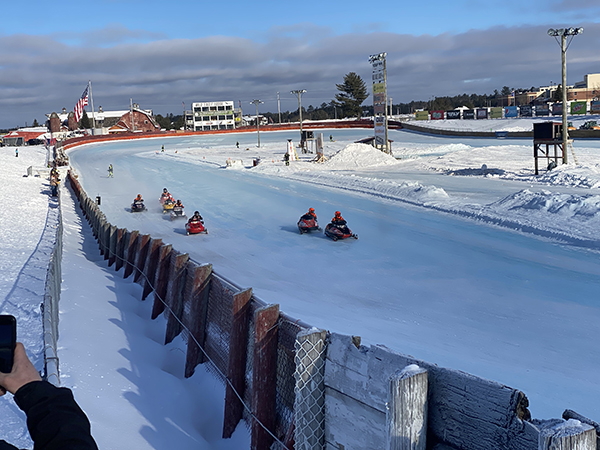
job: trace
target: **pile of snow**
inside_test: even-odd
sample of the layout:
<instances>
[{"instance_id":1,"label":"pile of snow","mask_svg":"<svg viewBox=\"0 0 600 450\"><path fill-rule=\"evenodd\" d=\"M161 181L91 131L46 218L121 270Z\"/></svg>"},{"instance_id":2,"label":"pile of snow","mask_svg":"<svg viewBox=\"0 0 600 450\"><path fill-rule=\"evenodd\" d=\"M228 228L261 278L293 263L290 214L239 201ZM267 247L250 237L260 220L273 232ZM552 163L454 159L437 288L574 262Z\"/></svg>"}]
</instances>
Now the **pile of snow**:
<instances>
[{"instance_id":1,"label":"pile of snow","mask_svg":"<svg viewBox=\"0 0 600 450\"><path fill-rule=\"evenodd\" d=\"M343 149L331 157L325 164L326 169L339 170L345 170L380 166L397 164L397 161L394 157L379 150L370 145L358 143L354 143L348 145Z\"/></svg>"},{"instance_id":2,"label":"pile of snow","mask_svg":"<svg viewBox=\"0 0 600 450\"><path fill-rule=\"evenodd\" d=\"M591 220L600 221L600 195L588 195L584 196L569 194L554 193L549 191L533 192L526 189L507 197L497 203L499 207L508 211L513 210L526 210L531 212L538 211L553 215L558 215L564 218L574 219L578 217L584 220Z\"/></svg>"},{"instance_id":3,"label":"pile of snow","mask_svg":"<svg viewBox=\"0 0 600 450\"><path fill-rule=\"evenodd\" d=\"M581 187L592 188L600 188L600 165L598 164L585 166L560 165L554 169L547 172L537 179L538 181L552 185Z\"/></svg>"}]
</instances>

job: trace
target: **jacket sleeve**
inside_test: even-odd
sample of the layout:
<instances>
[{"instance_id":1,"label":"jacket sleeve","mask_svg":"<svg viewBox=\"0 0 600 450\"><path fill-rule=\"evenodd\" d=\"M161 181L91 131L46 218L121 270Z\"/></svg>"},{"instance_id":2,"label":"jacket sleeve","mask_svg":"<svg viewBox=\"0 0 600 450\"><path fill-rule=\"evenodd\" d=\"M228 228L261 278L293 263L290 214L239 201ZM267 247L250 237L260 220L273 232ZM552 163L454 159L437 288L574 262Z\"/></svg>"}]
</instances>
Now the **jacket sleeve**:
<instances>
[{"instance_id":1,"label":"jacket sleeve","mask_svg":"<svg viewBox=\"0 0 600 450\"><path fill-rule=\"evenodd\" d=\"M97 450L98 448L91 434L89 421L84 413L75 401L71 391L66 388L58 388L45 381L34 381L20 388L15 395L15 401L27 416L27 424L31 437L34 442L34 450Z\"/></svg>"}]
</instances>

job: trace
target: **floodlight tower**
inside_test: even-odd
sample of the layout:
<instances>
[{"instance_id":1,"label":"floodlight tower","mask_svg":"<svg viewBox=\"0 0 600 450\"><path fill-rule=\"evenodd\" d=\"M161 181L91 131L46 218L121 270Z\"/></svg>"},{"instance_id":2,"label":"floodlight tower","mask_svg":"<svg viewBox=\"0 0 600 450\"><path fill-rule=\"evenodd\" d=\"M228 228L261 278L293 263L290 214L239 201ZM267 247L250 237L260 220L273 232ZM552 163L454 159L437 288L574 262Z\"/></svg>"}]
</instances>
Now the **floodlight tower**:
<instances>
[{"instance_id":1,"label":"floodlight tower","mask_svg":"<svg viewBox=\"0 0 600 450\"><path fill-rule=\"evenodd\" d=\"M550 36L554 37L561 47L562 69L562 119L563 163L567 165L568 126L567 125L567 98L566 75L566 52L574 36L583 33L583 28L572 28L549 29L547 33ZM558 36L561 38L559 43ZM567 43L567 37L570 37Z\"/></svg>"},{"instance_id":2,"label":"floodlight tower","mask_svg":"<svg viewBox=\"0 0 600 450\"><path fill-rule=\"evenodd\" d=\"M260 149L260 144L259 125L259 120L258 109L258 105L264 103L263 101L256 99L255 99L249 103L256 105L256 117L257 135L258 145L257 145Z\"/></svg>"},{"instance_id":3,"label":"floodlight tower","mask_svg":"<svg viewBox=\"0 0 600 450\"><path fill-rule=\"evenodd\" d=\"M301 136L302 134L303 129L302 122L302 117L301 98L302 94L306 93L307 91L303 89L299 90L292 90L291 93L297 95L298 99L299 109L299 116L300 126Z\"/></svg>"}]
</instances>

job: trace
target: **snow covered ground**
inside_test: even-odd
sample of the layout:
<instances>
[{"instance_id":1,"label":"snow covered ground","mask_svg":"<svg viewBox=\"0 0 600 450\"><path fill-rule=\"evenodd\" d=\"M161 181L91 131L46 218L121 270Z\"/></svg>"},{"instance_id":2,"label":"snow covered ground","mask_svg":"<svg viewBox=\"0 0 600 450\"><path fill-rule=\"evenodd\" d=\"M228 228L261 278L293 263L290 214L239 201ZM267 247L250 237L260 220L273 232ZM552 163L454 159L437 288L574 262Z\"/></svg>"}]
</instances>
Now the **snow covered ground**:
<instances>
[{"instance_id":1,"label":"snow covered ground","mask_svg":"<svg viewBox=\"0 0 600 450\"><path fill-rule=\"evenodd\" d=\"M261 148L256 147L256 133L155 139L85 146L70 151L71 160L89 196L101 195L102 207L110 222L159 237L200 262L213 262L215 270L243 286L250 286L266 302L280 303L282 310L311 324L342 333L361 335L366 343L380 343L413 356L508 384L526 392L535 418L557 417L568 407L598 421L600 414L598 399L600 356L596 343L600 313L596 300L600 286L599 235L600 179L600 142L576 140L574 150L578 161L537 177L533 175L532 141L430 137L408 132L391 131L395 158L350 143L371 134L373 130L325 130L326 164L312 163L313 154L302 155L287 168L281 160L287 139L297 139L297 132L261 133ZM139 301L138 287L107 268L63 189L66 243L60 349L64 383L72 388L90 416L97 439L103 448L114 448L110 430L117 426L117 440L132 430L131 445L136 448L167 448L167 435L173 432L182 448L248 448L246 431L238 429L238 446L219 439L222 387L199 374L186 381L179 376L177 343L172 347L160 347L164 324L148 321L147 305ZM309 205L316 208L322 226L340 209L360 240L335 243L318 234L300 236L294 223ZM182 225L161 215L157 199L164 186L184 202L188 214L200 209L210 233L202 236L185 236ZM186 398L207 386L214 391L208 401L212 414L191 424L175 412L164 408L167 394ZM24 249L9 252L4 284L8 290L34 248L36 236L32 233L20 242ZM136 194L143 193L149 212L131 215L127 208ZM20 225L14 215L2 216L2 238ZM1 149L2 162L16 160L10 149ZM108 179L106 169L111 162L115 168L115 179ZM14 177L14 183L32 183L31 178ZM226 167L226 160L243 162ZM151 386L154 379L166 388ZM199 411L185 405L183 411ZM43 228L42 217L34 219Z\"/></svg>"}]
</instances>

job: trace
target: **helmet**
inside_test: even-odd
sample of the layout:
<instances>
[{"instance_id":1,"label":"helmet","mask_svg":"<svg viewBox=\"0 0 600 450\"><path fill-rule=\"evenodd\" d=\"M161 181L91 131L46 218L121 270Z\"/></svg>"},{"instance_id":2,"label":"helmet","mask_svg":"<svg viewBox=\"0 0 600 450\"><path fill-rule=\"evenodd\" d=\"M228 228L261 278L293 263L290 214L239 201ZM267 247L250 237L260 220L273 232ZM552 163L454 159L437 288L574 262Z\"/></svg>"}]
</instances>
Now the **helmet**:
<instances>
[{"instance_id":1,"label":"helmet","mask_svg":"<svg viewBox=\"0 0 600 450\"><path fill-rule=\"evenodd\" d=\"M311 212L311 213L315 211L315 209L311 207L310 209L309 207L309 212Z\"/></svg>"},{"instance_id":2,"label":"helmet","mask_svg":"<svg viewBox=\"0 0 600 450\"><path fill-rule=\"evenodd\" d=\"M199 211L195 211L194 214L195 215L199 215Z\"/></svg>"},{"instance_id":3,"label":"helmet","mask_svg":"<svg viewBox=\"0 0 600 450\"><path fill-rule=\"evenodd\" d=\"M163 188L163 192L166 193L168 192L167 188Z\"/></svg>"},{"instance_id":4,"label":"helmet","mask_svg":"<svg viewBox=\"0 0 600 450\"><path fill-rule=\"evenodd\" d=\"M341 216L341 212L340 211L336 211L335 214L336 217Z\"/></svg>"}]
</instances>

